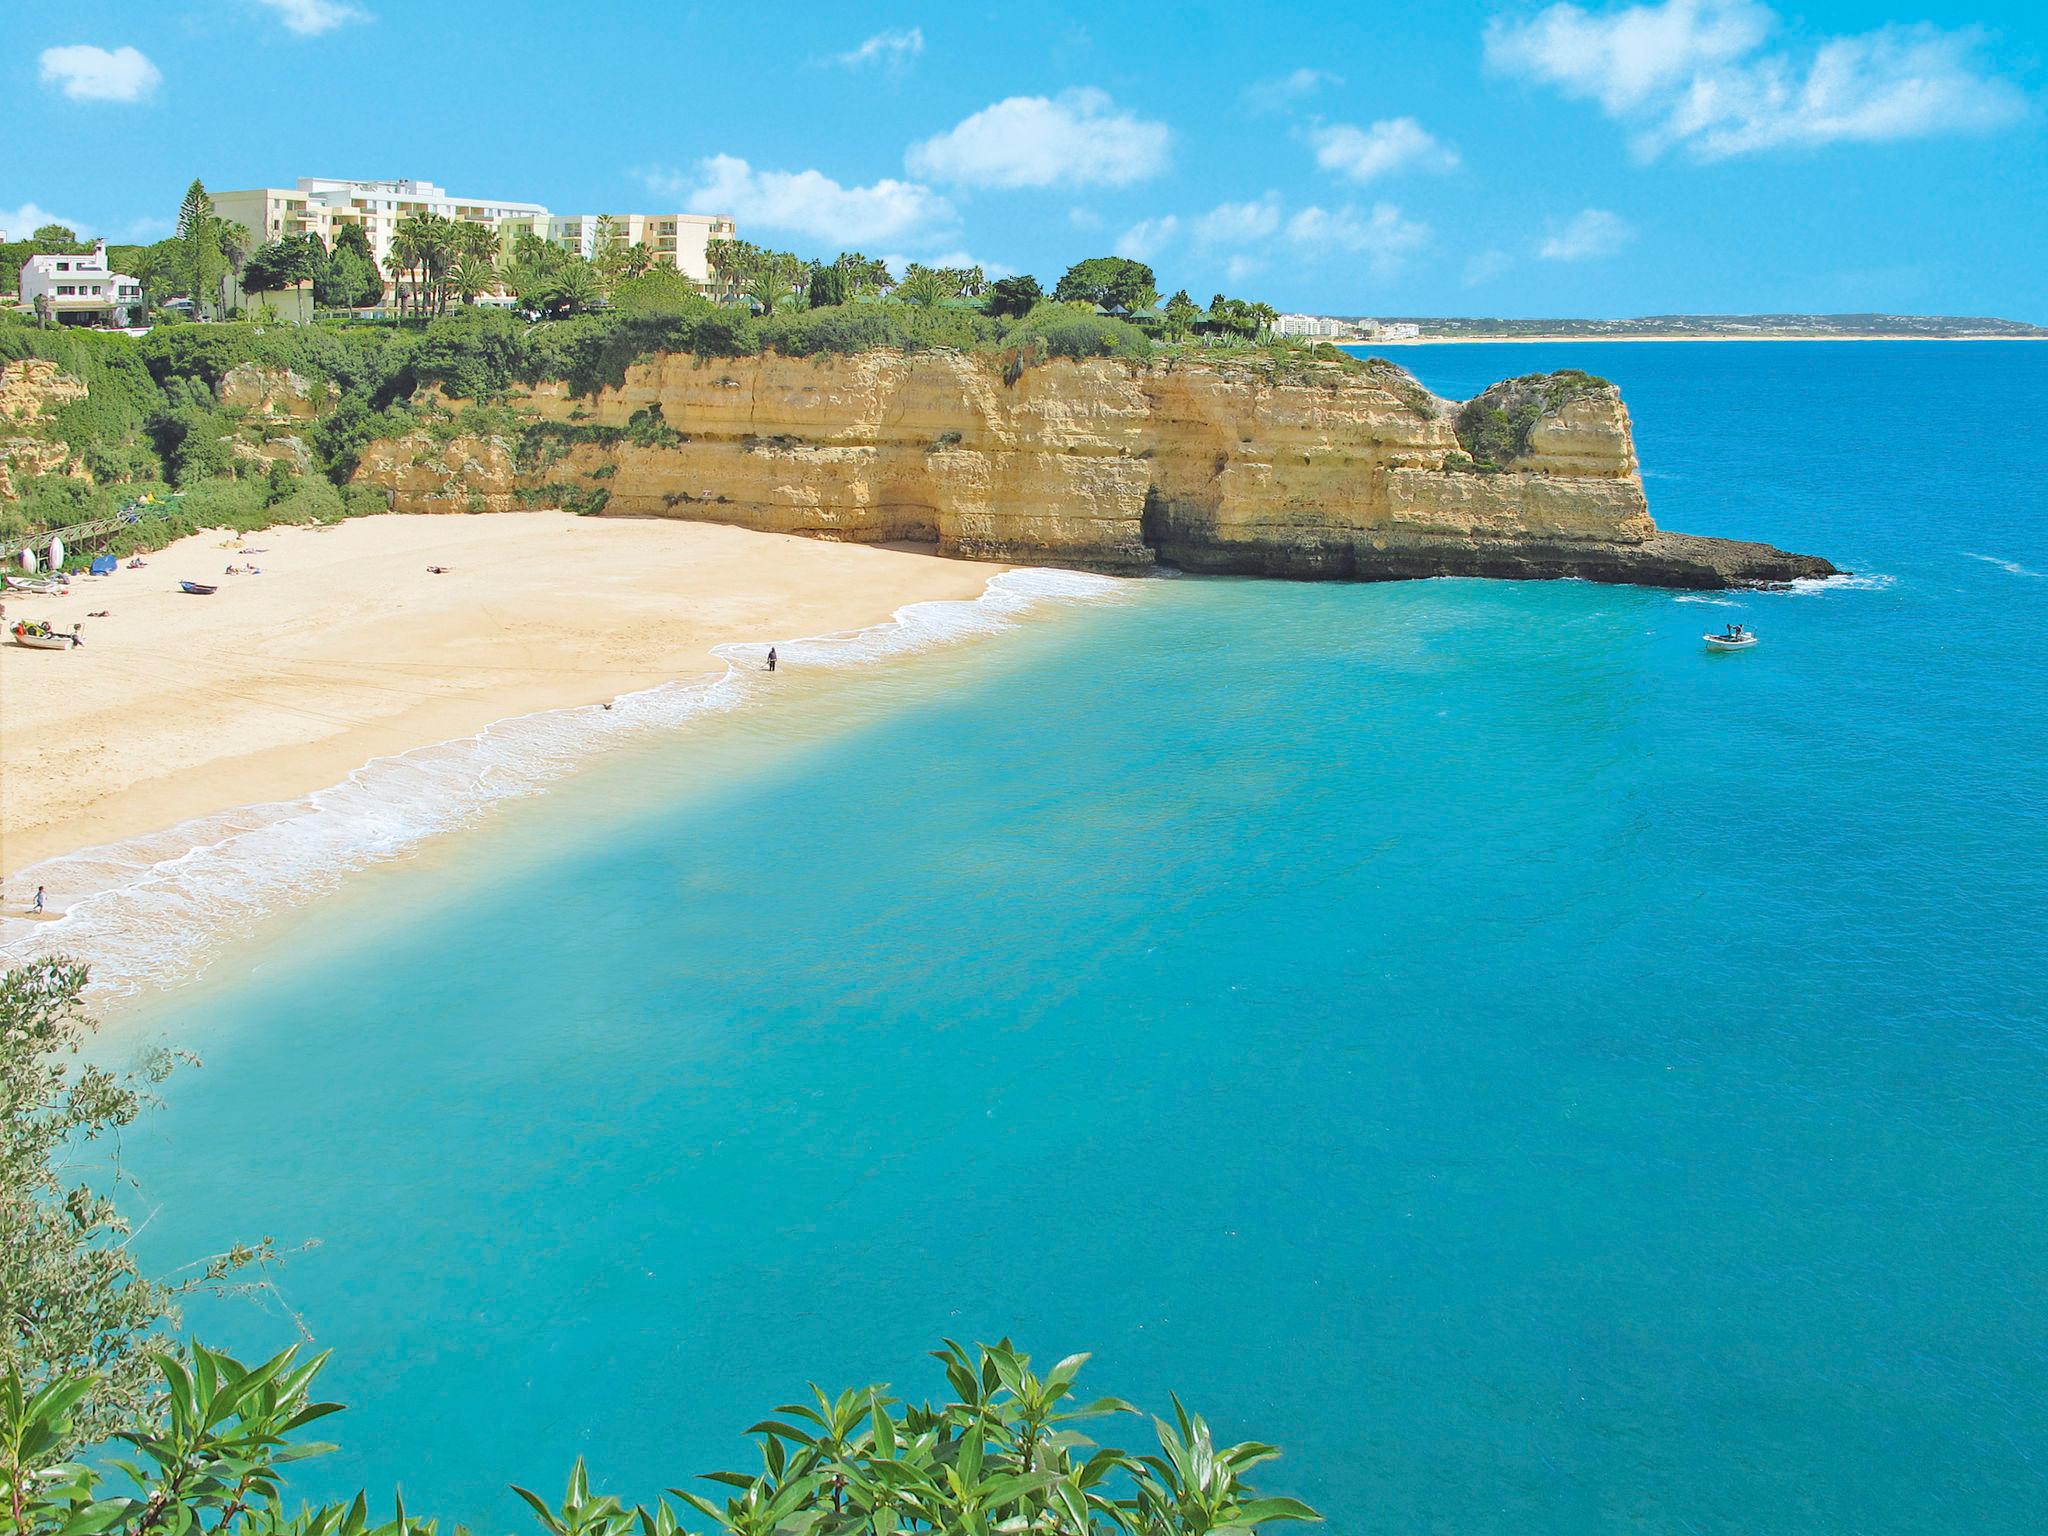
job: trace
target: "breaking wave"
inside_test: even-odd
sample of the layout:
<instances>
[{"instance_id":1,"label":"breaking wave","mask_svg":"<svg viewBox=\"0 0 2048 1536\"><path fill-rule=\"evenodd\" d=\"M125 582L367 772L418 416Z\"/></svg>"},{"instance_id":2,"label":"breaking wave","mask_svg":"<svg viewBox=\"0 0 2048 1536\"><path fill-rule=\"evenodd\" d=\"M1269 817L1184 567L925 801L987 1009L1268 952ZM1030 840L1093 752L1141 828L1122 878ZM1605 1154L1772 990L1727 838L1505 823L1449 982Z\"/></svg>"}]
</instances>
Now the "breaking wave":
<instances>
[{"instance_id":1,"label":"breaking wave","mask_svg":"<svg viewBox=\"0 0 2048 1536\"><path fill-rule=\"evenodd\" d=\"M2039 579L2048 579L2048 573L2034 570L2015 562L1997 556L1973 552L1962 552L1965 557L1991 564L2012 574Z\"/></svg>"}]
</instances>

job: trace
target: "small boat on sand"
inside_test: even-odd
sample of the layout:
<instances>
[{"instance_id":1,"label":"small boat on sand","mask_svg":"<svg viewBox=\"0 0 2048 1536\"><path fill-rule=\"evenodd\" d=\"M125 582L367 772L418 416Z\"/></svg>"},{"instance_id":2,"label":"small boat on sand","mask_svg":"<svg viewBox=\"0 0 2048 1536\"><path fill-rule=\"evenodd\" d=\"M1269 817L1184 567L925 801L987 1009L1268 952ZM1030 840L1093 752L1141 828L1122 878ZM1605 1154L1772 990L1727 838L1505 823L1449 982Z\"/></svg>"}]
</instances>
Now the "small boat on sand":
<instances>
[{"instance_id":1,"label":"small boat on sand","mask_svg":"<svg viewBox=\"0 0 2048 1536\"><path fill-rule=\"evenodd\" d=\"M10 576L5 577L5 587L10 591L36 595L55 595L63 590L63 583L54 577Z\"/></svg>"},{"instance_id":2,"label":"small boat on sand","mask_svg":"<svg viewBox=\"0 0 2048 1536\"><path fill-rule=\"evenodd\" d=\"M46 624L33 624L25 622L13 625L12 636L17 645L27 648L43 650L67 650L72 648L77 641L73 635L54 631Z\"/></svg>"},{"instance_id":3,"label":"small boat on sand","mask_svg":"<svg viewBox=\"0 0 2048 1536\"><path fill-rule=\"evenodd\" d=\"M180 581L180 587L184 592L196 595L211 595L216 593L218 589L217 585L204 584L190 581Z\"/></svg>"},{"instance_id":4,"label":"small boat on sand","mask_svg":"<svg viewBox=\"0 0 2048 1536\"><path fill-rule=\"evenodd\" d=\"M1735 651L1754 647L1758 642L1758 638L1754 632L1739 624L1730 624L1719 634L1707 634L1702 637L1709 651Z\"/></svg>"}]
</instances>

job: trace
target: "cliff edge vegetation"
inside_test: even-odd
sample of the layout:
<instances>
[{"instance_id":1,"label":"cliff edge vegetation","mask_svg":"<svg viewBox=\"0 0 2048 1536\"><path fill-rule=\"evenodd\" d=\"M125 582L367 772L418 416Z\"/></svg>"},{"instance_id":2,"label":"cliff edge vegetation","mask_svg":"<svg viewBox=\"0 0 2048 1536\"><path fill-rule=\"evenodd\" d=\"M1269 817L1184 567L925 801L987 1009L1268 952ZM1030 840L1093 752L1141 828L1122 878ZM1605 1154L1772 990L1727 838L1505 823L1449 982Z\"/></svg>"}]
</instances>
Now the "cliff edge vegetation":
<instances>
[{"instance_id":1,"label":"cliff edge vegetation","mask_svg":"<svg viewBox=\"0 0 2048 1536\"><path fill-rule=\"evenodd\" d=\"M1466 403L1441 400L1388 360L1237 332L1170 335L1079 300L1036 300L1020 314L875 300L762 312L671 294L660 305L538 322L500 311L468 310L409 326L163 325L142 338L0 326L0 536L13 544L154 489L184 492L177 518L154 528L339 517L366 510L481 512L524 506L706 520L855 541L919 540L964 557L1137 572L1160 562L1199 571L1350 580L1443 575L1558 576L1708 588L1830 574L1820 559L1657 530L1644 501L1627 412L1612 384L1576 371L1505 381Z\"/></svg>"}]
</instances>

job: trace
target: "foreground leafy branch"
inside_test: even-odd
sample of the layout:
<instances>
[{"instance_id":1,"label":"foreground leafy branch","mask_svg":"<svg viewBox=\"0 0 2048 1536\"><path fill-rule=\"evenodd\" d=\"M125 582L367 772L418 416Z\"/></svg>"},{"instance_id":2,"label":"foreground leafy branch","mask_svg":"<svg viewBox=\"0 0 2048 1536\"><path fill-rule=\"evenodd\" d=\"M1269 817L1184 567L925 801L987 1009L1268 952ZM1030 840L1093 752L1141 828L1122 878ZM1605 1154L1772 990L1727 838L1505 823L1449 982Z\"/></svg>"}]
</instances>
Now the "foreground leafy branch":
<instances>
[{"instance_id":1,"label":"foreground leafy branch","mask_svg":"<svg viewBox=\"0 0 2048 1536\"><path fill-rule=\"evenodd\" d=\"M877 1385L781 1406L754 1429L761 1470L709 1474L723 1498L677 1488L650 1509L592 1493L585 1463L578 1459L559 1504L517 1487L547 1536L683 1536L691 1530L747 1536L881 1536L928 1531L957 1536L1039 1533L1048 1536L1213 1536L1320 1517L1297 1499L1257 1495L1246 1475L1279 1452L1260 1442L1218 1447L1206 1422L1174 1400L1172 1422L1153 1420L1158 1453L1138 1455L1097 1444L1075 1427L1080 1421L1138 1412L1120 1399L1076 1400L1072 1387L1086 1355L1064 1358L1041 1377L1008 1341L970 1351L951 1341L936 1353L953 1394L948 1401L910 1406ZM17 1536L434 1536L435 1524L409 1516L399 1498L392 1521L372 1523L366 1500L285 1511L283 1468L334 1447L297 1438L308 1426L340 1409L311 1392L326 1355L300 1361L295 1347L253 1367L195 1344L188 1355L157 1353L160 1388L134 1424L113 1436L132 1456L73 1460L77 1410L94 1384L90 1375L65 1376L31 1391L11 1366L0 1381L0 1533Z\"/></svg>"},{"instance_id":2,"label":"foreground leafy branch","mask_svg":"<svg viewBox=\"0 0 2048 1536\"><path fill-rule=\"evenodd\" d=\"M201 1276L174 1286L142 1276L127 1248L128 1228L105 1185L119 1182L118 1160L81 1155L133 1123L171 1063L159 1056L132 1078L75 1062L93 1023L82 1005L84 968L47 959L0 977L0 1536L435 1536L435 1523L414 1518L396 1498L392 1520L372 1521L366 1499L287 1512L283 1470L334 1448L301 1435L340 1407L312 1395L325 1354L302 1360L296 1347L253 1366L197 1344L175 1346L176 1298L196 1285L222 1291L235 1270L274 1258L268 1239L208 1261ZM950 1395L910 1405L879 1384L783 1405L752 1428L760 1469L707 1474L717 1496L677 1488L649 1509L593 1493L580 1458L559 1504L519 1487L547 1536L685 1536L686 1530L749 1536L885 1536L926 1531L965 1536L1203 1536L1320 1517L1299 1500L1258 1495L1247 1475L1279 1453L1262 1442L1218 1447L1207 1424L1174 1401L1172 1422L1153 1420L1157 1453L1135 1454L1094 1442L1079 1426L1139 1412L1120 1398L1079 1399L1074 1384L1088 1356L1071 1355L1041 1374L1006 1340L971 1350L949 1340L936 1354Z\"/></svg>"}]
</instances>

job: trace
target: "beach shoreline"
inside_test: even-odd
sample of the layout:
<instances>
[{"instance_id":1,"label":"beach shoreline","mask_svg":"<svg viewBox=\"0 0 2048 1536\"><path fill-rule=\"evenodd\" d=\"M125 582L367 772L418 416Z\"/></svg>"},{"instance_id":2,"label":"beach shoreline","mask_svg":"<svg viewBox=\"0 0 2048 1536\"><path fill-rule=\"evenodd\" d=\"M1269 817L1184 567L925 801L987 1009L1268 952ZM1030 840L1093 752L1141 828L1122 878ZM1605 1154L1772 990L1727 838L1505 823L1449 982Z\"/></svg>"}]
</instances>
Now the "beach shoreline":
<instances>
[{"instance_id":1,"label":"beach shoreline","mask_svg":"<svg viewBox=\"0 0 2048 1536\"><path fill-rule=\"evenodd\" d=\"M9 597L8 619L46 619L62 631L81 623L86 644L69 653L0 646L0 873L7 877L4 912L19 916L32 896L15 877L31 866L254 806L292 802L345 781L368 764L482 733L511 719L609 702L674 683L711 683L730 665L715 649L882 625L907 604L979 598L999 569L906 549L843 544L700 523L579 518L554 511L432 517L384 516L237 536L217 530L194 535L108 577L76 579L63 599ZM218 584L212 597L182 594L180 579Z\"/></svg>"}]
</instances>

